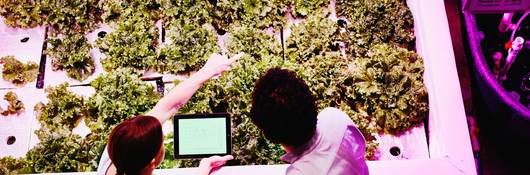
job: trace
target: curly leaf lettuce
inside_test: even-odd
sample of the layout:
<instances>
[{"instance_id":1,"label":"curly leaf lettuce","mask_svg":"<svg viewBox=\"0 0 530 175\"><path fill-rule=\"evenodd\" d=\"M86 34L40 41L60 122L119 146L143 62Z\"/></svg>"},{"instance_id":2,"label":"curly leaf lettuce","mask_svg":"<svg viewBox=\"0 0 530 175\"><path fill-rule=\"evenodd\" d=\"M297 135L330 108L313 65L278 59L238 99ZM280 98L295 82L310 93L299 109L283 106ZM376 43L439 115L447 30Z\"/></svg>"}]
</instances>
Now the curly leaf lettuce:
<instances>
[{"instance_id":1,"label":"curly leaf lettuce","mask_svg":"<svg viewBox=\"0 0 530 175\"><path fill-rule=\"evenodd\" d=\"M47 51L52 60L52 70L65 70L68 77L73 78L80 81L84 80L94 73L95 69L94 60L90 56L89 52L92 46L88 42L87 38L81 34L75 34L71 35L68 35L63 38L57 38L48 40L52 47L48 48Z\"/></svg>"},{"instance_id":2,"label":"curly leaf lettuce","mask_svg":"<svg viewBox=\"0 0 530 175\"><path fill-rule=\"evenodd\" d=\"M87 105L89 111L87 121L87 125L94 131L105 131L105 133L109 133L112 128L124 120L138 114L141 114L152 108L156 103L160 97L158 93L156 93L153 86L141 80L139 75L128 69L119 69L107 74L99 77L91 82L91 86L95 89L96 93L88 99Z\"/></svg>"},{"instance_id":3,"label":"curly leaf lettuce","mask_svg":"<svg viewBox=\"0 0 530 175\"><path fill-rule=\"evenodd\" d=\"M2 78L7 81L9 81L15 85L18 86L22 86L37 79L38 72L39 67L36 63L32 62L25 64L16 59L14 56L6 56L1 58L0 59L0 64L3 64L2 73Z\"/></svg>"},{"instance_id":4,"label":"curly leaf lettuce","mask_svg":"<svg viewBox=\"0 0 530 175\"><path fill-rule=\"evenodd\" d=\"M209 55L220 51L217 41L216 35L209 29L205 25L201 26L194 24L186 24L182 25L176 24L172 24L166 30L168 41L171 43L161 48L158 58L155 63L151 63L160 72L169 72L175 74L184 71L197 70L204 65Z\"/></svg>"},{"instance_id":5,"label":"curly leaf lettuce","mask_svg":"<svg viewBox=\"0 0 530 175\"><path fill-rule=\"evenodd\" d=\"M102 59L102 63L105 70L110 71L119 68L132 68L138 70L145 70L150 68L149 62L154 62L157 57L156 47L158 44L158 30L155 26L153 21L141 15L133 15L124 20L119 23L116 30L110 33L105 37L101 38L96 41L98 48L106 55L106 59Z\"/></svg>"},{"instance_id":6,"label":"curly leaf lettuce","mask_svg":"<svg viewBox=\"0 0 530 175\"><path fill-rule=\"evenodd\" d=\"M428 110L428 99L426 90L423 83L423 60L415 53L402 48L398 48L387 45L375 45L368 53L368 58L358 58L352 62L356 70L351 75L355 89L355 93L362 108L366 109L367 113L375 119L379 128L385 132L394 133L403 131L423 121L427 114Z\"/></svg>"}]
</instances>

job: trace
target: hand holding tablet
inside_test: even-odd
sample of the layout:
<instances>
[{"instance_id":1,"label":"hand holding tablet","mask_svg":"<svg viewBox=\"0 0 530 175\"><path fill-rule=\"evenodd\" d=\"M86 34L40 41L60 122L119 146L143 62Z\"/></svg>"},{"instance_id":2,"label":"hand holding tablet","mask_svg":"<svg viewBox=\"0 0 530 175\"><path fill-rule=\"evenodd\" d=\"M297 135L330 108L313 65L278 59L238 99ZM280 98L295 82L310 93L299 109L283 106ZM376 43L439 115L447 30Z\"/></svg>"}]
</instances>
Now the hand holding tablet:
<instances>
[{"instance_id":1,"label":"hand holding tablet","mask_svg":"<svg viewBox=\"0 0 530 175\"><path fill-rule=\"evenodd\" d=\"M199 174L209 174L212 170L220 167L225 164L226 164L226 162L233 159L233 156L231 155L227 155L222 157L220 156L214 156L207 158L202 159L198 168L199 168L199 171L203 171L204 172L199 172Z\"/></svg>"}]
</instances>

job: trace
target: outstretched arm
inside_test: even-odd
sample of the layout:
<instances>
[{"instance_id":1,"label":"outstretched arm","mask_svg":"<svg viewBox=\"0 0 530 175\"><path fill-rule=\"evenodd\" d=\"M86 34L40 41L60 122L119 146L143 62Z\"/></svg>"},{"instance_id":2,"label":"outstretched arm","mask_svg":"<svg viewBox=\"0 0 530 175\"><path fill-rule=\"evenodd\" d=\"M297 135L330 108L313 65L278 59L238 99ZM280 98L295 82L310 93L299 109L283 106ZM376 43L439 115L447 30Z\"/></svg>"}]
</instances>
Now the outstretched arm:
<instances>
[{"instance_id":1,"label":"outstretched arm","mask_svg":"<svg viewBox=\"0 0 530 175\"><path fill-rule=\"evenodd\" d=\"M157 103L153 109L145 114L151 116L155 117L162 123L163 123L176 113L177 110L184 105L201 86L207 81L213 77L219 76L220 74L229 69L230 65L240 58L244 53L239 53L229 60L226 55L212 54L206 63L199 71L195 73L186 80L180 83L174 88Z\"/></svg>"}]
</instances>

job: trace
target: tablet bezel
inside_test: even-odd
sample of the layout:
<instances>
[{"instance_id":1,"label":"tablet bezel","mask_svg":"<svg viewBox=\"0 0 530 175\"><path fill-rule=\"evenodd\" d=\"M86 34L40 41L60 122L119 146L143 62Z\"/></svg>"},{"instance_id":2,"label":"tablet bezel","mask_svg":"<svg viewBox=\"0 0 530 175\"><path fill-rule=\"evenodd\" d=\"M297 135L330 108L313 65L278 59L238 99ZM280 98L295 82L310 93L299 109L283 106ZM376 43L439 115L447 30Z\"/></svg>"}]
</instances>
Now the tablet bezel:
<instances>
[{"instance_id":1,"label":"tablet bezel","mask_svg":"<svg viewBox=\"0 0 530 175\"><path fill-rule=\"evenodd\" d=\"M174 142L174 158L177 159L187 159L204 158L217 155L221 156L226 155L231 155L232 153L231 134L231 125L230 114L228 113L202 113L200 114L181 114L174 116L173 120L174 126L174 138L173 136ZM181 155L179 151L179 129L178 131L179 124L178 120L185 119L208 119L211 118L225 118L226 128L226 142L227 144L226 149L226 153L199 154L191 154Z\"/></svg>"}]
</instances>

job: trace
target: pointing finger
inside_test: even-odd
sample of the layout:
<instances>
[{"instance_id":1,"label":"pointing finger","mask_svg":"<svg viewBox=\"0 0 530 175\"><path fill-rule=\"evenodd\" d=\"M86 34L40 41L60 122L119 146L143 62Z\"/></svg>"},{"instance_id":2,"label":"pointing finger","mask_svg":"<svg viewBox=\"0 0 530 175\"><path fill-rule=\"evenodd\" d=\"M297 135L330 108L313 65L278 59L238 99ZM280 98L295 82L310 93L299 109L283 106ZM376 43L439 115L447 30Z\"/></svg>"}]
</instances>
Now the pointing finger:
<instances>
[{"instance_id":1,"label":"pointing finger","mask_svg":"<svg viewBox=\"0 0 530 175\"><path fill-rule=\"evenodd\" d=\"M228 64L231 64L235 62L243 56L244 56L244 52L241 52L237 54L228 60Z\"/></svg>"}]
</instances>

